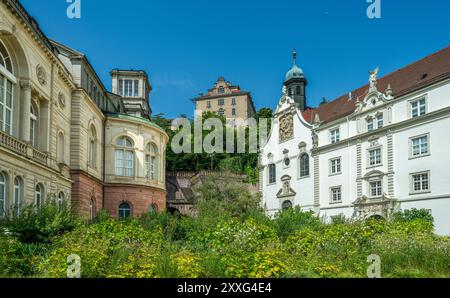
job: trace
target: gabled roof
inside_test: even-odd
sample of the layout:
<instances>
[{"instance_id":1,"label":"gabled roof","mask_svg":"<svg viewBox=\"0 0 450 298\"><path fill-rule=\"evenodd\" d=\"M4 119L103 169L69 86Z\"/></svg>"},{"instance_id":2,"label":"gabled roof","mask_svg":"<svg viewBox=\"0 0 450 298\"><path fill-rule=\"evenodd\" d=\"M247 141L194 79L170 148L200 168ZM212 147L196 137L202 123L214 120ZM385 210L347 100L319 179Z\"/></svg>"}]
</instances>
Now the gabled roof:
<instances>
[{"instance_id":1,"label":"gabled roof","mask_svg":"<svg viewBox=\"0 0 450 298\"><path fill-rule=\"evenodd\" d=\"M378 79L377 86L378 90L382 91L386 90L389 84L391 85L394 97L399 97L417 90L431 85L450 77L450 46L447 47L416 62ZM328 103L322 105L316 108L306 110L302 114L306 121L313 122L316 114L319 114L321 123L326 123L348 116L354 112L356 102L363 100L369 89L369 85L367 84L351 92L352 98L350 101L348 93Z\"/></svg>"}]
</instances>

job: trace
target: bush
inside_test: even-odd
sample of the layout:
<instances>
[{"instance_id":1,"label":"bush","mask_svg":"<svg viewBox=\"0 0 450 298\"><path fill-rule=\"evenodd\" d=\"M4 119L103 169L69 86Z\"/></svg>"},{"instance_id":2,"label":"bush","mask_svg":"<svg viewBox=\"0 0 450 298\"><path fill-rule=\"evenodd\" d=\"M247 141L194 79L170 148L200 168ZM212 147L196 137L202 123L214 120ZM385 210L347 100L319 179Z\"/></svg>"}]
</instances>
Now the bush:
<instances>
[{"instance_id":1,"label":"bush","mask_svg":"<svg viewBox=\"0 0 450 298\"><path fill-rule=\"evenodd\" d=\"M296 206L296 207L277 213L273 222L278 235L284 240L290 235L291 235L296 231L301 229L310 228L318 228L321 224L319 218L316 217L313 212L302 212L300 207Z\"/></svg>"},{"instance_id":2,"label":"bush","mask_svg":"<svg viewBox=\"0 0 450 298\"><path fill-rule=\"evenodd\" d=\"M80 223L73 214L69 205L65 202L61 207L54 201L48 201L41 206L38 211L35 205L29 205L23 208L22 212L17 217L16 213L11 210L3 220L1 224L13 235L17 237L21 242L28 243L47 243L51 242L51 238L72 230Z\"/></svg>"}]
</instances>

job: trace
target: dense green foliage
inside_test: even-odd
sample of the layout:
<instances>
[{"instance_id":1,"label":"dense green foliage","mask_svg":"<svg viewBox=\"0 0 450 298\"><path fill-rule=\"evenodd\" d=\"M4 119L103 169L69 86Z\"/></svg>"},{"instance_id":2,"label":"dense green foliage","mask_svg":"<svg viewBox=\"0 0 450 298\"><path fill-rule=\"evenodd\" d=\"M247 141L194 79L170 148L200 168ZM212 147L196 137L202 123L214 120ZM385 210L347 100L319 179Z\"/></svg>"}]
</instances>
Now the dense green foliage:
<instances>
[{"instance_id":1,"label":"dense green foliage","mask_svg":"<svg viewBox=\"0 0 450 298\"><path fill-rule=\"evenodd\" d=\"M173 137L182 129L173 132L170 128L170 124L169 120L165 119L163 114L154 115L152 120L164 129L169 136L169 144L166 156L167 163L166 167L167 171L190 171L215 170L226 171L241 174L246 174L249 178L249 182L256 182L258 179L257 163L258 157L257 153L249 153L246 149L246 153L238 154L232 154L226 153L226 135L228 130L233 130L235 148L237 148L237 129L228 127L224 130L223 139L224 144L223 153L215 153L209 154L204 152L195 154L193 153L194 143L194 121L190 119L191 127L191 143L192 153L174 154L170 145ZM268 119L268 129L270 131L272 115L272 110L268 108L263 108L254 115L255 120L259 123L259 119ZM223 117L215 113L207 112L202 115L203 124L207 119L214 118L219 118L223 124L227 122ZM249 149L249 128L245 129L245 148ZM202 129L202 140L215 129L210 130Z\"/></svg>"},{"instance_id":2,"label":"dense green foliage","mask_svg":"<svg viewBox=\"0 0 450 298\"><path fill-rule=\"evenodd\" d=\"M433 220L425 211L416 210L397 213L392 221L376 220L361 221L341 220L326 225L311 213L303 213L297 208L286 211L271 219L265 216L258 206L258 199L250 195L242 185L212 177L196 189L198 214L195 218L178 217L163 213L150 213L141 218L125 221L114 221L103 214L93 223L56 224L42 233L42 220L30 220L37 217L45 217L47 222L72 223L72 217L64 212L45 212L41 215L26 214L20 220L9 219L2 223L3 229L0 233L0 276L7 277L27 276L32 277L67 277L67 256L74 254L81 256L81 277L138 277L142 278L161 277L367 277L367 256L377 253L381 258L381 273L383 277L450 277L450 238L433 235ZM30 242L30 236L24 237L31 230L38 231L39 237Z\"/></svg>"}]
</instances>

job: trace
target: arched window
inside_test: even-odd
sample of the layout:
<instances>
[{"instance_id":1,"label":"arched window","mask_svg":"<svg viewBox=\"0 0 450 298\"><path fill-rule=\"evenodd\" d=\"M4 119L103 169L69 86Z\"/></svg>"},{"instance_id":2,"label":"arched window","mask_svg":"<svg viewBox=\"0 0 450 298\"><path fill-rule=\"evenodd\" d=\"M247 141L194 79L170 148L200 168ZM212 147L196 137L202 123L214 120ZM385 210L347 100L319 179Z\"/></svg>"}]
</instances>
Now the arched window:
<instances>
[{"instance_id":1,"label":"arched window","mask_svg":"<svg viewBox=\"0 0 450 298\"><path fill-rule=\"evenodd\" d=\"M305 153L300 156L300 177L306 177L310 175L310 174L309 155Z\"/></svg>"},{"instance_id":2,"label":"arched window","mask_svg":"<svg viewBox=\"0 0 450 298\"><path fill-rule=\"evenodd\" d=\"M94 126L91 126L89 137L89 164L92 168L96 168L96 163L97 145L97 136L96 131Z\"/></svg>"},{"instance_id":3,"label":"arched window","mask_svg":"<svg viewBox=\"0 0 450 298\"><path fill-rule=\"evenodd\" d=\"M285 211L291 209L292 207L293 206L291 201L287 200L288 201L284 201L282 204L282 210Z\"/></svg>"},{"instance_id":4,"label":"arched window","mask_svg":"<svg viewBox=\"0 0 450 298\"><path fill-rule=\"evenodd\" d=\"M134 144L132 140L127 137L121 137L116 141L115 158L115 174L119 176L134 177Z\"/></svg>"},{"instance_id":5,"label":"arched window","mask_svg":"<svg viewBox=\"0 0 450 298\"><path fill-rule=\"evenodd\" d=\"M158 211L158 208L156 204L151 204L148 208L148 213L153 213Z\"/></svg>"},{"instance_id":6,"label":"arched window","mask_svg":"<svg viewBox=\"0 0 450 298\"><path fill-rule=\"evenodd\" d=\"M9 54L2 42L0 42L0 130L10 134L12 133L13 109L13 91L16 80L13 71L11 59Z\"/></svg>"},{"instance_id":7,"label":"arched window","mask_svg":"<svg viewBox=\"0 0 450 298\"><path fill-rule=\"evenodd\" d=\"M65 143L64 134L61 132L58 133L57 152L57 159L58 163L64 163L65 159L64 154L65 156Z\"/></svg>"},{"instance_id":8,"label":"arched window","mask_svg":"<svg viewBox=\"0 0 450 298\"><path fill-rule=\"evenodd\" d=\"M14 182L14 211L16 216L19 216L20 212L21 205L23 196L23 185L22 181L19 177L15 177Z\"/></svg>"},{"instance_id":9,"label":"arched window","mask_svg":"<svg viewBox=\"0 0 450 298\"><path fill-rule=\"evenodd\" d=\"M7 207L7 178L5 174L0 172L0 217L3 217L5 214Z\"/></svg>"},{"instance_id":10,"label":"arched window","mask_svg":"<svg viewBox=\"0 0 450 298\"><path fill-rule=\"evenodd\" d=\"M146 171L146 178L149 179L154 180L158 180L158 166L157 168L158 160L158 150L155 144L151 143L148 143L146 147L145 165Z\"/></svg>"},{"instance_id":11,"label":"arched window","mask_svg":"<svg viewBox=\"0 0 450 298\"><path fill-rule=\"evenodd\" d=\"M276 181L276 165L274 164L269 164L268 168L269 174L269 184L275 183Z\"/></svg>"},{"instance_id":12,"label":"arched window","mask_svg":"<svg viewBox=\"0 0 450 298\"><path fill-rule=\"evenodd\" d=\"M44 199L44 189L42 185L41 184L37 184L35 190L35 205L38 210L42 207Z\"/></svg>"},{"instance_id":13,"label":"arched window","mask_svg":"<svg viewBox=\"0 0 450 298\"><path fill-rule=\"evenodd\" d=\"M131 208L129 204L124 202L125 203L120 204L119 207L119 218L122 219L131 217Z\"/></svg>"},{"instance_id":14,"label":"arched window","mask_svg":"<svg viewBox=\"0 0 450 298\"><path fill-rule=\"evenodd\" d=\"M37 145L37 131L38 131L37 127L38 119L37 112L33 104L31 104L30 113L30 140L33 147L36 147Z\"/></svg>"},{"instance_id":15,"label":"arched window","mask_svg":"<svg viewBox=\"0 0 450 298\"><path fill-rule=\"evenodd\" d=\"M57 201L57 205L60 211L62 209L65 198L65 196L63 192L60 192L58 195Z\"/></svg>"},{"instance_id":16,"label":"arched window","mask_svg":"<svg viewBox=\"0 0 450 298\"><path fill-rule=\"evenodd\" d=\"M89 211L89 220L92 222L94 220L95 214L95 203L94 199L92 199L90 200Z\"/></svg>"}]
</instances>

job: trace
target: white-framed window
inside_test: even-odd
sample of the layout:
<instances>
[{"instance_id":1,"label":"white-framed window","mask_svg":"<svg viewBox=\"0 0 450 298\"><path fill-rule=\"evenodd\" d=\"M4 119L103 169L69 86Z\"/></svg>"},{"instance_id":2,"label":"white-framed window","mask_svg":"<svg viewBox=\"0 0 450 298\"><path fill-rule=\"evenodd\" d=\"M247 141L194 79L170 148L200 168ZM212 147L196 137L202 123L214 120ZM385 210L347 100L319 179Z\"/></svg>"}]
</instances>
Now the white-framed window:
<instances>
[{"instance_id":1,"label":"white-framed window","mask_svg":"<svg viewBox=\"0 0 450 298\"><path fill-rule=\"evenodd\" d=\"M0 130L10 134L12 133L13 114L13 110L14 86L16 82L16 78L14 75L11 58L4 44L0 40Z\"/></svg>"},{"instance_id":2,"label":"white-framed window","mask_svg":"<svg viewBox=\"0 0 450 298\"><path fill-rule=\"evenodd\" d=\"M430 191L430 176L429 172L419 172L421 173L417 173L411 174L411 192L412 194L425 193Z\"/></svg>"},{"instance_id":3,"label":"white-framed window","mask_svg":"<svg viewBox=\"0 0 450 298\"><path fill-rule=\"evenodd\" d=\"M152 143L148 143L146 147L145 167L146 171L146 178L149 179L154 180L158 180L158 169L157 164L158 150L156 145Z\"/></svg>"},{"instance_id":4,"label":"white-framed window","mask_svg":"<svg viewBox=\"0 0 450 298\"><path fill-rule=\"evenodd\" d=\"M370 167L377 166L382 164L382 149L380 148L377 148L369 150L369 165Z\"/></svg>"},{"instance_id":5,"label":"white-framed window","mask_svg":"<svg viewBox=\"0 0 450 298\"><path fill-rule=\"evenodd\" d=\"M380 180L376 180L378 181L373 181L369 183L370 189L370 196L373 197L381 197L382 195L382 181Z\"/></svg>"},{"instance_id":6,"label":"white-framed window","mask_svg":"<svg viewBox=\"0 0 450 298\"><path fill-rule=\"evenodd\" d=\"M132 177L134 176L134 142L129 138L124 136L120 138L116 141L115 158L115 173L117 176Z\"/></svg>"},{"instance_id":7,"label":"white-framed window","mask_svg":"<svg viewBox=\"0 0 450 298\"><path fill-rule=\"evenodd\" d=\"M125 80L124 83L125 90L124 91L124 96L127 97L132 97L133 93L132 94L133 90L133 80Z\"/></svg>"},{"instance_id":8,"label":"white-framed window","mask_svg":"<svg viewBox=\"0 0 450 298\"><path fill-rule=\"evenodd\" d=\"M379 114L379 116L378 114L376 118L377 124L377 128L379 129L384 127L384 118L383 114Z\"/></svg>"},{"instance_id":9,"label":"white-framed window","mask_svg":"<svg viewBox=\"0 0 450 298\"><path fill-rule=\"evenodd\" d=\"M118 82L118 94L121 96L123 96L123 81L121 78Z\"/></svg>"},{"instance_id":10,"label":"white-framed window","mask_svg":"<svg viewBox=\"0 0 450 298\"><path fill-rule=\"evenodd\" d=\"M8 194L7 189L7 178L5 174L1 172L0 173L0 217L4 217L7 210L7 199Z\"/></svg>"},{"instance_id":11,"label":"white-framed window","mask_svg":"<svg viewBox=\"0 0 450 298\"><path fill-rule=\"evenodd\" d=\"M300 178L307 177L310 175L310 171L309 156L307 153L303 153L300 157Z\"/></svg>"},{"instance_id":12,"label":"white-framed window","mask_svg":"<svg viewBox=\"0 0 450 298\"><path fill-rule=\"evenodd\" d=\"M337 186L335 187L331 187L330 190L330 202L333 203L341 203L342 201L342 188L341 186Z\"/></svg>"},{"instance_id":13,"label":"white-framed window","mask_svg":"<svg viewBox=\"0 0 450 298\"><path fill-rule=\"evenodd\" d=\"M427 134L425 135L418 136L416 137L412 137L410 140L410 157L413 158L419 157L426 156L430 154L429 141L429 135Z\"/></svg>"},{"instance_id":14,"label":"white-framed window","mask_svg":"<svg viewBox=\"0 0 450 298\"><path fill-rule=\"evenodd\" d=\"M330 130L330 139L331 143L336 143L340 141L340 130L341 129L338 128Z\"/></svg>"},{"instance_id":15,"label":"white-framed window","mask_svg":"<svg viewBox=\"0 0 450 298\"><path fill-rule=\"evenodd\" d=\"M273 184L276 183L276 165L273 163L268 165L268 176L269 184Z\"/></svg>"},{"instance_id":16,"label":"white-framed window","mask_svg":"<svg viewBox=\"0 0 450 298\"><path fill-rule=\"evenodd\" d=\"M37 146L37 124L38 118L36 110L33 104L31 104L30 111L30 141L32 146L35 147Z\"/></svg>"},{"instance_id":17,"label":"white-framed window","mask_svg":"<svg viewBox=\"0 0 450 298\"><path fill-rule=\"evenodd\" d=\"M341 159L339 156L338 158L334 158L330 160L330 175L335 175L343 173L342 172L341 163Z\"/></svg>"},{"instance_id":18,"label":"white-framed window","mask_svg":"<svg viewBox=\"0 0 450 298\"><path fill-rule=\"evenodd\" d=\"M134 97L138 97L139 95L139 80L134 80Z\"/></svg>"},{"instance_id":19,"label":"white-framed window","mask_svg":"<svg viewBox=\"0 0 450 298\"><path fill-rule=\"evenodd\" d=\"M411 117L413 118L421 116L425 114L426 114L426 98L424 97L410 102L411 113Z\"/></svg>"},{"instance_id":20,"label":"white-framed window","mask_svg":"<svg viewBox=\"0 0 450 298\"><path fill-rule=\"evenodd\" d=\"M96 168L97 163L96 159L97 155L97 135L95 127L92 125L90 130L89 137L89 157L88 162L89 160L89 166L93 168Z\"/></svg>"},{"instance_id":21,"label":"white-framed window","mask_svg":"<svg viewBox=\"0 0 450 298\"><path fill-rule=\"evenodd\" d=\"M374 119L371 117L366 120L367 124L367 131L369 132L374 130Z\"/></svg>"},{"instance_id":22,"label":"white-framed window","mask_svg":"<svg viewBox=\"0 0 450 298\"><path fill-rule=\"evenodd\" d=\"M39 210L42 206L44 202L44 189L42 185L43 184L37 184L35 188L35 205L37 210Z\"/></svg>"},{"instance_id":23,"label":"white-framed window","mask_svg":"<svg viewBox=\"0 0 450 298\"><path fill-rule=\"evenodd\" d=\"M119 219L131 218L131 208L129 204L125 202L119 205L118 211Z\"/></svg>"},{"instance_id":24,"label":"white-framed window","mask_svg":"<svg viewBox=\"0 0 450 298\"><path fill-rule=\"evenodd\" d=\"M19 177L15 177L14 182L14 211L16 216L19 216L20 214L20 210L22 202L23 194L23 185L22 181Z\"/></svg>"}]
</instances>

